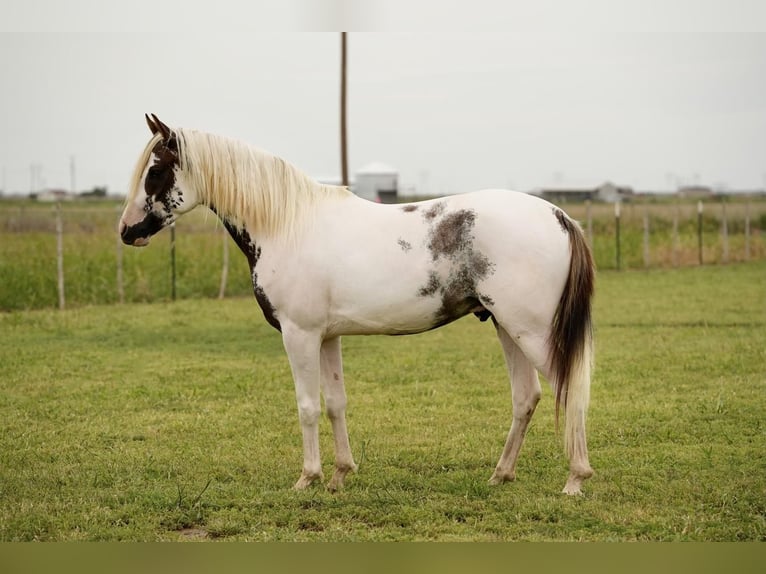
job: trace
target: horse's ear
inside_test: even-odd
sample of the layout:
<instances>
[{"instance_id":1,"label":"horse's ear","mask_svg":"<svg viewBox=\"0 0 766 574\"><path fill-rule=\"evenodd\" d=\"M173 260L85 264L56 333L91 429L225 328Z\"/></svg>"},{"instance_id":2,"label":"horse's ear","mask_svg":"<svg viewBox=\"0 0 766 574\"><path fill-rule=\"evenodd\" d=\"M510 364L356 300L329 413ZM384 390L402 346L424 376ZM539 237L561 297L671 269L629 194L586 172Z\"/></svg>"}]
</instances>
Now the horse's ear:
<instances>
[{"instance_id":1,"label":"horse's ear","mask_svg":"<svg viewBox=\"0 0 766 574\"><path fill-rule=\"evenodd\" d=\"M154 135L159 131L158 127L154 124L153 120L150 118L148 114L145 114L145 118L148 126L152 134L153 135Z\"/></svg>"},{"instance_id":2,"label":"horse's ear","mask_svg":"<svg viewBox=\"0 0 766 574\"><path fill-rule=\"evenodd\" d=\"M163 139L167 142L170 138L172 134L170 128L166 125L154 114L151 115L154 125L157 130L152 132L156 134L158 130L161 134Z\"/></svg>"}]
</instances>

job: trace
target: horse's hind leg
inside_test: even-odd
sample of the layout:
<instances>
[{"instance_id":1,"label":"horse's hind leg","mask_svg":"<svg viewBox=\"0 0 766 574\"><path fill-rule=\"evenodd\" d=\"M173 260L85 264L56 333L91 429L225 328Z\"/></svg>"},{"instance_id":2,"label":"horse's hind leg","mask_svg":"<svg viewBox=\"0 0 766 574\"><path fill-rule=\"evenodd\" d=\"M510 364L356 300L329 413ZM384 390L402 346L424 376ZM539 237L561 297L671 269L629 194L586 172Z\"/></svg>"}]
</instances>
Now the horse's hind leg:
<instances>
[{"instance_id":1,"label":"horse's hind leg","mask_svg":"<svg viewBox=\"0 0 766 574\"><path fill-rule=\"evenodd\" d=\"M340 336L324 341L321 347L321 380L327 414L331 422L334 439L335 451L335 468L334 473L327 486L329 490L334 491L342 488L347 473L356 469L350 447L345 414L347 401L344 384Z\"/></svg>"},{"instance_id":2,"label":"horse's hind leg","mask_svg":"<svg viewBox=\"0 0 766 574\"><path fill-rule=\"evenodd\" d=\"M515 480L515 471L517 459L520 452L527 428L541 395L541 389L537 371L508 333L502 326L496 324L498 337L502 346L511 380L512 400L513 409L512 413L513 419L503 452L492 476L489 481L492 485Z\"/></svg>"}]
</instances>

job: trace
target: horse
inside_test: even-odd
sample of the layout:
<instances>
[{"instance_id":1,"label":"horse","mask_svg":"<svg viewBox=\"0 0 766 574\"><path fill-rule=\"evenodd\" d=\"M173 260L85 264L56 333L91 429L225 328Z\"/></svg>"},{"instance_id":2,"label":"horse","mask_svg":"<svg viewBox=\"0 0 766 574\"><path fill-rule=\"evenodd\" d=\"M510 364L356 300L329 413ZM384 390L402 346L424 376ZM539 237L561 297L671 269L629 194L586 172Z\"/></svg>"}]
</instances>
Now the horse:
<instances>
[{"instance_id":1,"label":"horse","mask_svg":"<svg viewBox=\"0 0 766 574\"><path fill-rule=\"evenodd\" d=\"M495 485L515 480L517 459L529 424L542 394L538 373L545 374L554 393L557 430L561 404L565 411L564 449L570 465L563 493L580 495L583 481L594 474L588 460L585 425L589 400L593 350L591 307L595 274L593 258L580 226L560 209L536 196L504 190L484 190L413 203L382 204L359 198L345 187L321 185L281 158L237 140L186 128L170 128L153 114L144 116L152 135L136 163L118 230L124 244L144 247L155 234L198 205L206 206L215 213L249 262L254 295L268 323L280 332L294 381L303 445L303 468L294 488L299 490L324 480L319 448L320 391L333 432L335 454L334 473L325 487L333 492L343 487L347 474L357 469L350 447L345 413L347 404L341 353L342 335L404 335L425 332L474 313L481 321L492 320L503 352L511 382L512 421L502 454L488 482Z\"/></svg>"}]
</instances>

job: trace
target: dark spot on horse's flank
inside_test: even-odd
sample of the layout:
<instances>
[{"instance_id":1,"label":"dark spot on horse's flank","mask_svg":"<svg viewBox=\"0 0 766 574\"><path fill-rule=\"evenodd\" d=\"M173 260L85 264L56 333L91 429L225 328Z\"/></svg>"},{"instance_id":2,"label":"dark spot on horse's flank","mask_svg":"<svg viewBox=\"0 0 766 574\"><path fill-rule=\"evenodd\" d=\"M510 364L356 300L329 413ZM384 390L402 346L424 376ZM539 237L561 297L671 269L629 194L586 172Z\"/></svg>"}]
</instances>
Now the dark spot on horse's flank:
<instances>
[{"instance_id":1,"label":"dark spot on horse's flank","mask_svg":"<svg viewBox=\"0 0 766 574\"><path fill-rule=\"evenodd\" d=\"M430 221L434 219L444 212L446 206L441 202L435 203L428 209L423 213L423 217L425 221Z\"/></svg>"},{"instance_id":2,"label":"dark spot on horse's flank","mask_svg":"<svg viewBox=\"0 0 766 574\"><path fill-rule=\"evenodd\" d=\"M413 204L409 204L401 207L402 211L407 212L407 213L416 211L418 208L418 206Z\"/></svg>"},{"instance_id":3,"label":"dark spot on horse's flank","mask_svg":"<svg viewBox=\"0 0 766 574\"><path fill-rule=\"evenodd\" d=\"M427 246L434 262L443 260L441 274L434 271L430 271L428 283L419 289L418 296L432 296L438 293L441 298L441 305L434 318L434 326L440 326L472 312L484 322L493 315L485 306L494 304L490 296L478 294L478 283L492 273L494 266L487 256L475 249L473 231L477 216L474 210L463 209L444 214L430 226ZM442 204L440 212L445 211ZM446 262L446 270L443 266Z\"/></svg>"},{"instance_id":4,"label":"dark spot on horse's flank","mask_svg":"<svg viewBox=\"0 0 766 574\"><path fill-rule=\"evenodd\" d=\"M400 237L397 241L398 244L405 253L411 250L412 248L412 244L407 241L401 238Z\"/></svg>"},{"instance_id":5,"label":"dark spot on horse's flank","mask_svg":"<svg viewBox=\"0 0 766 574\"><path fill-rule=\"evenodd\" d=\"M457 253L469 249L473 239L471 231L475 223L476 213L471 210L458 210L443 217L433 228L428 246L435 261L439 256L454 257Z\"/></svg>"},{"instance_id":6,"label":"dark spot on horse's flank","mask_svg":"<svg viewBox=\"0 0 766 574\"><path fill-rule=\"evenodd\" d=\"M432 296L440 290L441 284L438 276L435 272L431 271L429 274L429 278L428 283L424 286L419 289L418 295L424 297Z\"/></svg>"}]
</instances>

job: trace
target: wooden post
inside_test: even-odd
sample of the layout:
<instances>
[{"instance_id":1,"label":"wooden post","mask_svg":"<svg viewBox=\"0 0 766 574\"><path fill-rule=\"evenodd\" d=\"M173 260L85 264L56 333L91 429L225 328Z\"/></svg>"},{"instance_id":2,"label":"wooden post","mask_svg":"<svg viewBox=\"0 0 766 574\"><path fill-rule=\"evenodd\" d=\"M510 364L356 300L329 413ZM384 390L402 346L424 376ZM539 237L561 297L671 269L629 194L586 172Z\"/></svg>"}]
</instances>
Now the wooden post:
<instances>
[{"instance_id":1,"label":"wooden post","mask_svg":"<svg viewBox=\"0 0 766 574\"><path fill-rule=\"evenodd\" d=\"M589 198L586 201L586 229L587 239L590 246L593 247L593 242L592 219L592 202Z\"/></svg>"},{"instance_id":2,"label":"wooden post","mask_svg":"<svg viewBox=\"0 0 766 574\"><path fill-rule=\"evenodd\" d=\"M697 227L698 235L698 252L699 264L703 266L703 247L702 226L703 208L703 204L701 200L699 200L697 205L698 223Z\"/></svg>"},{"instance_id":3,"label":"wooden post","mask_svg":"<svg viewBox=\"0 0 766 574\"><path fill-rule=\"evenodd\" d=\"M750 261L750 202L749 197L746 202L745 209L745 250L744 257L745 261Z\"/></svg>"},{"instance_id":4,"label":"wooden post","mask_svg":"<svg viewBox=\"0 0 766 574\"><path fill-rule=\"evenodd\" d=\"M347 104L346 100L347 84L347 32L341 32L341 71L340 118L341 160L341 170L342 186L349 186L348 173L347 148Z\"/></svg>"},{"instance_id":5,"label":"wooden post","mask_svg":"<svg viewBox=\"0 0 766 574\"><path fill-rule=\"evenodd\" d=\"M620 203L618 200L615 204L615 214L616 236L616 269L619 271L621 268L620 238Z\"/></svg>"},{"instance_id":6,"label":"wooden post","mask_svg":"<svg viewBox=\"0 0 766 574\"><path fill-rule=\"evenodd\" d=\"M123 304L125 299L124 292L123 247L123 243L119 231L116 235L116 277L117 299L120 304ZM115 209L119 214L122 208L119 206Z\"/></svg>"},{"instance_id":7,"label":"wooden post","mask_svg":"<svg viewBox=\"0 0 766 574\"><path fill-rule=\"evenodd\" d=\"M649 216L648 205L644 205L643 226L643 251L644 267L647 268L650 266L650 256L649 233Z\"/></svg>"},{"instance_id":8,"label":"wooden post","mask_svg":"<svg viewBox=\"0 0 766 574\"><path fill-rule=\"evenodd\" d=\"M174 221L171 225L171 242L170 244L171 250L171 298L174 302L176 299L176 245L175 241L176 237L176 226Z\"/></svg>"},{"instance_id":9,"label":"wooden post","mask_svg":"<svg viewBox=\"0 0 766 574\"><path fill-rule=\"evenodd\" d=\"M729 252L728 229L727 214L726 203L726 199L722 197L722 221L721 225L722 241L722 263L726 265L729 261Z\"/></svg>"},{"instance_id":10,"label":"wooden post","mask_svg":"<svg viewBox=\"0 0 766 574\"><path fill-rule=\"evenodd\" d=\"M228 275L229 265L229 235L225 227L223 227L223 260L220 285L218 297L220 299L224 298Z\"/></svg>"},{"instance_id":11,"label":"wooden post","mask_svg":"<svg viewBox=\"0 0 766 574\"><path fill-rule=\"evenodd\" d=\"M676 201L673 217L672 234L672 263L673 267L678 267L679 263L680 240L678 231L680 204Z\"/></svg>"},{"instance_id":12,"label":"wooden post","mask_svg":"<svg viewBox=\"0 0 766 574\"><path fill-rule=\"evenodd\" d=\"M65 290L64 281L63 258L63 225L61 203L57 201L55 210L56 216L57 258L57 273L58 301L59 309L62 310L65 308Z\"/></svg>"},{"instance_id":13,"label":"wooden post","mask_svg":"<svg viewBox=\"0 0 766 574\"><path fill-rule=\"evenodd\" d=\"M123 263L123 243L121 237L117 233L117 274L116 278L117 284L117 293L118 301L120 304L124 303L124 286Z\"/></svg>"}]
</instances>

